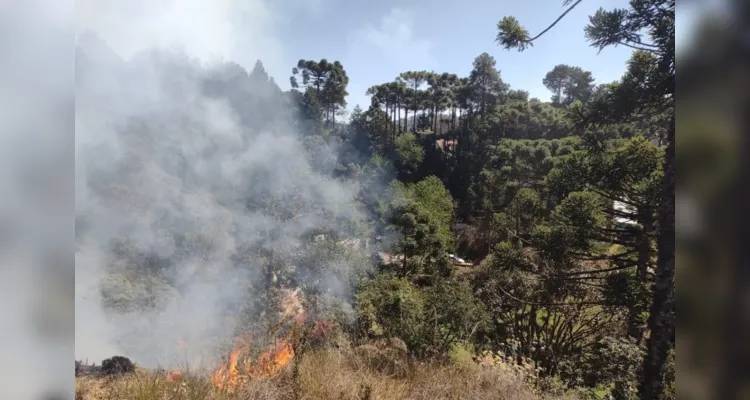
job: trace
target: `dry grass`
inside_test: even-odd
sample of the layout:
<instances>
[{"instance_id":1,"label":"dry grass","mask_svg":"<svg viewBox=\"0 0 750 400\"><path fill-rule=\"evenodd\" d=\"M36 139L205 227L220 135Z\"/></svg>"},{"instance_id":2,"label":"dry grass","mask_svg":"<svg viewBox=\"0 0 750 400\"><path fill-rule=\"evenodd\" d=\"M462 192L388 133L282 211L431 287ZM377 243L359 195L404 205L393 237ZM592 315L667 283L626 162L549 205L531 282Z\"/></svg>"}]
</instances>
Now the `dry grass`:
<instances>
[{"instance_id":1,"label":"dry grass","mask_svg":"<svg viewBox=\"0 0 750 400\"><path fill-rule=\"evenodd\" d=\"M79 377L76 381L76 400L267 400L304 399L339 400L454 399L533 400L545 398L532 390L517 378L510 374L472 364L451 365L423 364L410 365L408 373L399 377L389 373L388 369L372 363L370 359L348 350L328 350L311 351L300 359L298 381L293 380L292 366L288 366L283 372L269 379L252 381L240 393L230 394L217 392L205 377L195 374L185 373L182 382L169 381L166 373L139 370L130 376L118 378L103 378Z\"/></svg>"}]
</instances>

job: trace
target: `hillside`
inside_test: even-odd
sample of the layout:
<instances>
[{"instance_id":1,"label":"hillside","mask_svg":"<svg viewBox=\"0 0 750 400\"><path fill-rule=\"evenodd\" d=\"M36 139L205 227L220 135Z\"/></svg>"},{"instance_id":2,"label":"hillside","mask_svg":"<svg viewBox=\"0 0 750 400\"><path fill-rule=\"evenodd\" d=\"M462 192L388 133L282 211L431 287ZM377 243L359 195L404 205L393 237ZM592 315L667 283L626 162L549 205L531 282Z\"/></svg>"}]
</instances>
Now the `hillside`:
<instances>
[{"instance_id":1,"label":"hillside","mask_svg":"<svg viewBox=\"0 0 750 400\"><path fill-rule=\"evenodd\" d=\"M260 59L249 69L233 61L198 59L178 48L158 47L126 57L92 31L77 42L76 68L76 360L102 360L121 355L138 365L135 372L94 368L77 376L77 399L428 399L512 399L569 398L674 399L674 254L668 238L674 235L674 1L634 2L625 10L596 12L584 36L595 49L626 42L635 48L619 82L596 83L596 72L561 63L539 78L550 91L550 102L536 99L502 79L502 57L479 53L466 77L451 72L408 70L366 91L372 103L367 109L357 107L344 119L350 78L342 61L304 58L289 66L290 76L270 76ZM502 48L524 50L533 58L532 38L513 16L498 22L497 42ZM282 90L276 82L289 79L292 89Z\"/></svg>"},{"instance_id":2,"label":"hillside","mask_svg":"<svg viewBox=\"0 0 750 400\"><path fill-rule=\"evenodd\" d=\"M252 381L238 390L230 392L216 388L209 379L188 372L179 374L173 371L151 372L140 370L133 374L118 378L83 376L76 379L76 400L131 399L144 400L174 398L193 400L232 399L253 400L311 399L384 399L483 399L504 400L571 399L575 397L556 397L540 394L529 384L523 381L520 374L507 369L485 368L469 363L451 366L421 363L401 372L409 376L399 376L400 370L394 370L394 362L355 354L350 350L338 350L314 351L303 356L299 362L297 379L291 365L272 377L263 377Z\"/></svg>"}]
</instances>

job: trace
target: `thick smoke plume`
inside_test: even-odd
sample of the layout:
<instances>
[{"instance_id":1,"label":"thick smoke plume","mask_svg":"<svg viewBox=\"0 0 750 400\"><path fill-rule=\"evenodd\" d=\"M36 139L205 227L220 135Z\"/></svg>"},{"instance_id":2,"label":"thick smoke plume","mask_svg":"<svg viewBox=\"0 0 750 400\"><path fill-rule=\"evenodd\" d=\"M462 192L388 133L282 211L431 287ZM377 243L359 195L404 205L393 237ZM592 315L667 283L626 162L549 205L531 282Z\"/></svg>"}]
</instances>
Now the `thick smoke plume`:
<instances>
[{"instance_id":1,"label":"thick smoke plume","mask_svg":"<svg viewBox=\"0 0 750 400\"><path fill-rule=\"evenodd\" d=\"M176 2L160 1L86 1L77 3L76 85L75 196L77 248L75 262L76 358L97 361L115 354L126 355L145 367L170 366L183 362L200 363L217 339L229 339L238 333L238 317L260 283L269 280L267 264L289 262L308 238L323 232L345 237L350 233L342 222L359 220L359 213L352 204L358 189L330 177L329 161L336 156L329 146L302 137L304 128L297 124L293 95L282 93L260 67L252 65L258 57L268 66L280 62L280 49L270 33L274 20L267 2L258 0L245 2L198 0ZM335 277L323 277L323 281L335 286Z\"/></svg>"}]
</instances>

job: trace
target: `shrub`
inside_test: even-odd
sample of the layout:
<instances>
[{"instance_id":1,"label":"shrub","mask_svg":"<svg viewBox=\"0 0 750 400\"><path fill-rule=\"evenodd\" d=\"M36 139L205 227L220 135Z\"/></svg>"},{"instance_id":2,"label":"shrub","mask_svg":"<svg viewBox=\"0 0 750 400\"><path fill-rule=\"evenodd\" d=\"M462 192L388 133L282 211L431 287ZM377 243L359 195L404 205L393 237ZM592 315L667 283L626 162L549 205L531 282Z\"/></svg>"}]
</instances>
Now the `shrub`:
<instances>
[{"instance_id":1,"label":"shrub","mask_svg":"<svg viewBox=\"0 0 750 400\"><path fill-rule=\"evenodd\" d=\"M375 279L363 283L356 295L356 307L358 326L363 334L370 337L385 336L394 336L403 339L410 348L421 341L425 302L424 298L418 289L408 280L387 275L379 275Z\"/></svg>"}]
</instances>

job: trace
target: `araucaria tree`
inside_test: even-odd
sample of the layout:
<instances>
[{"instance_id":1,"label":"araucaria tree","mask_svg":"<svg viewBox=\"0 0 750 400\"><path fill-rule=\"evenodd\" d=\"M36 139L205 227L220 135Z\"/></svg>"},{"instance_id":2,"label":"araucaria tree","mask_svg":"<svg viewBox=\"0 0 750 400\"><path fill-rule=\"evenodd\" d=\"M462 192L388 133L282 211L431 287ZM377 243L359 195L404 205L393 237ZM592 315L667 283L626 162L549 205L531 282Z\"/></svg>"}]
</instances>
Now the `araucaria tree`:
<instances>
[{"instance_id":1,"label":"araucaria tree","mask_svg":"<svg viewBox=\"0 0 750 400\"><path fill-rule=\"evenodd\" d=\"M674 242L675 139L674 102L675 78L675 0L631 0L628 8L609 10L600 9L590 17L590 23L584 29L585 38L600 50L610 46L626 46L635 50L629 63L627 72L620 81L612 85L591 103L578 109L578 122L591 125L614 124L662 115L666 116L666 151L663 167L663 173L657 208L657 262L648 322L649 337L639 385L639 395L641 399L657 399L663 397L665 388L664 377L670 350L674 348L674 285L675 265ZM565 0L564 5L568 7L557 20L540 33L532 37L514 17L505 17L498 24L497 42L507 49L514 48L526 50L583 0Z\"/></svg>"},{"instance_id":2,"label":"araucaria tree","mask_svg":"<svg viewBox=\"0 0 750 400\"><path fill-rule=\"evenodd\" d=\"M332 63L323 58L319 61L301 59L292 71L290 82L293 89L300 89L307 95L314 95L315 101L319 106L318 112L327 121L334 123L337 112L346 107L347 86L349 79L341 63L337 61Z\"/></svg>"}]
</instances>

